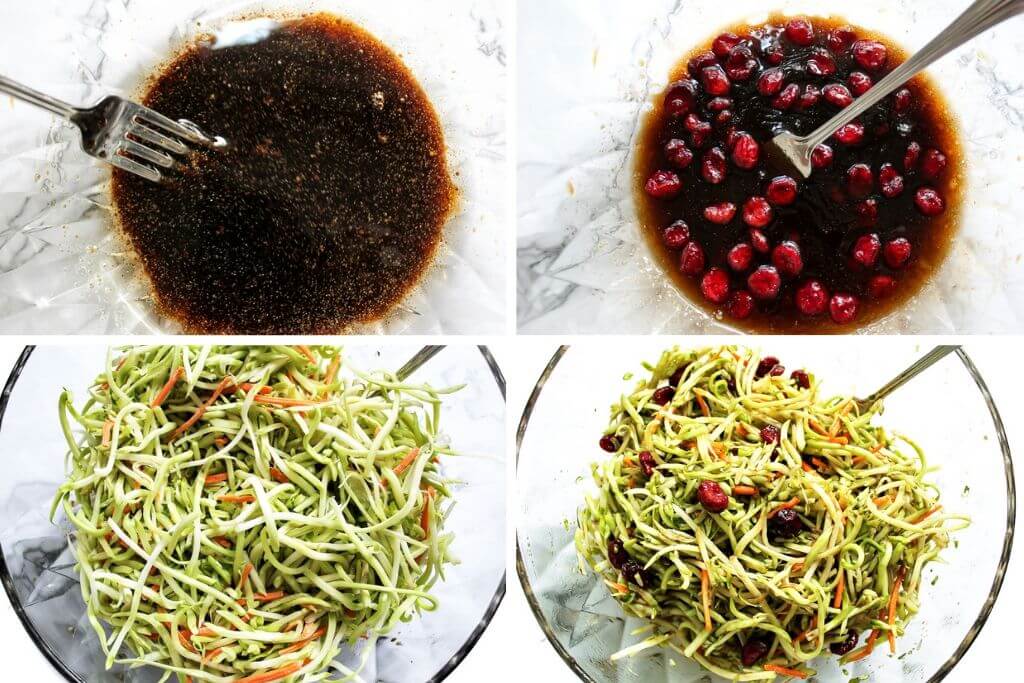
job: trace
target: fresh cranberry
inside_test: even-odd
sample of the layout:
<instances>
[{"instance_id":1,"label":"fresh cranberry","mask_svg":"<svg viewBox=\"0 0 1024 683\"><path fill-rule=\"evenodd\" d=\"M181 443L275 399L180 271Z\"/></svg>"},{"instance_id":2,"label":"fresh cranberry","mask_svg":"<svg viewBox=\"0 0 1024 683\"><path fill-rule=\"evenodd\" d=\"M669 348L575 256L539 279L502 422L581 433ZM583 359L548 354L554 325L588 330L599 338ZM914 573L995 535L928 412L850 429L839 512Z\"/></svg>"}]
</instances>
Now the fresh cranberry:
<instances>
[{"instance_id":1,"label":"fresh cranberry","mask_svg":"<svg viewBox=\"0 0 1024 683\"><path fill-rule=\"evenodd\" d=\"M855 631L850 631L844 640L831 643L829 647L831 652L839 657L847 654L855 648L859 640L859 636Z\"/></svg>"},{"instance_id":2,"label":"fresh cranberry","mask_svg":"<svg viewBox=\"0 0 1024 683\"><path fill-rule=\"evenodd\" d=\"M785 27L785 36L792 42L797 45L806 47L811 45L814 41L815 34L814 29L810 22L804 18L798 17L788 21Z\"/></svg>"},{"instance_id":3,"label":"fresh cranberry","mask_svg":"<svg viewBox=\"0 0 1024 683\"><path fill-rule=\"evenodd\" d=\"M826 40L827 47L835 53L841 53L846 51L857 37L851 26L843 26L832 29L827 35Z\"/></svg>"},{"instance_id":4,"label":"fresh cranberry","mask_svg":"<svg viewBox=\"0 0 1024 683\"><path fill-rule=\"evenodd\" d=\"M853 71L849 76L847 80L851 91L855 96L860 96L867 92L873 86L873 82L870 76L860 71Z\"/></svg>"},{"instance_id":5,"label":"fresh cranberry","mask_svg":"<svg viewBox=\"0 0 1024 683\"><path fill-rule=\"evenodd\" d=\"M768 356L761 359L755 372L755 379L759 379L764 376L768 375L774 368L780 365L780 362L778 358L772 356Z\"/></svg>"},{"instance_id":6,"label":"fresh cranberry","mask_svg":"<svg viewBox=\"0 0 1024 683\"><path fill-rule=\"evenodd\" d=\"M741 654L741 660L743 665L747 667L754 666L766 656L770 649L768 642L762 639L754 637L747 640L742 649Z\"/></svg>"},{"instance_id":7,"label":"fresh cranberry","mask_svg":"<svg viewBox=\"0 0 1024 683\"><path fill-rule=\"evenodd\" d=\"M896 285L896 281L893 277L886 275L874 275L868 283L868 290L871 297L875 299L882 299L887 297L895 291Z\"/></svg>"},{"instance_id":8,"label":"fresh cranberry","mask_svg":"<svg viewBox=\"0 0 1024 683\"><path fill-rule=\"evenodd\" d=\"M910 257L912 252L912 245L905 237L898 237L886 243L883 254L885 262L890 268L897 269L901 268L906 264Z\"/></svg>"},{"instance_id":9,"label":"fresh cranberry","mask_svg":"<svg viewBox=\"0 0 1024 683\"><path fill-rule=\"evenodd\" d=\"M815 316L824 313L828 304L828 292L820 282L816 280L808 280L797 289L795 296L795 300L797 308L803 315L810 316Z\"/></svg>"},{"instance_id":10,"label":"fresh cranberry","mask_svg":"<svg viewBox=\"0 0 1024 683\"><path fill-rule=\"evenodd\" d=\"M730 91L731 85L728 76L721 66L717 65L706 67L701 71L701 81L707 93L714 96L726 95Z\"/></svg>"},{"instance_id":11,"label":"fresh cranberry","mask_svg":"<svg viewBox=\"0 0 1024 683\"><path fill-rule=\"evenodd\" d=\"M647 181L645 185L645 191L652 197L658 199L669 199L678 195L682 188L682 183L678 175L670 171L656 171Z\"/></svg>"},{"instance_id":12,"label":"fresh cranberry","mask_svg":"<svg viewBox=\"0 0 1024 683\"><path fill-rule=\"evenodd\" d=\"M741 44L733 48L729 53L725 63L725 70L730 79L740 82L748 80L757 68L758 63L749 47Z\"/></svg>"},{"instance_id":13,"label":"fresh cranberry","mask_svg":"<svg viewBox=\"0 0 1024 683\"><path fill-rule=\"evenodd\" d=\"M694 132L703 122L695 113L691 113L684 116L683 123L685 129L690 132Z\"/></svg>"},{"instance_id":14,"label":"fresh cranberry","mask_svg":"<svg viewBox=\"0 0 1024 683\"><path fill-rule=\"evenodd\" d=\"M754 251L751 245L745 242L741 242L732 247L727 254L727 261L730 267L737 272L742 272L747 270L752 264L754 255Z\"/></svg>"},{"instance_id":15,"label":"fresh cranberry","mask_svg":"<svg viewBox=\"0 0 1024 683\"><path fill-rule=\"evenodd\" d=\"M790 109L796 101L800 93L800 86L794 83L785 86L780 92L772 101L771 106L776 109L784 111Z\"/></svg>"},{"instance_id":16,"label":"fresh cranberry","mask_svg":"<svg viewBox=\"0 0 1024 683\"><path fill-rule=\"evenodd\" d=\"M852 250L851 257L856 264L865 268L873 268L877 262L881 249L881 242L877 234L871 233L859 237L855 242Z\"/></svg>"},{"instance_id":17,"label":"fresh cranberry","mask_svg":"<svg viewBox=\"0 0 1024 683\"><path fill-rule=\"evenodd\" d=\"M945 207L943 198L935 188L925 186L918 189L915 195L915 204L918 210L925 216L932 217L939 215L944 212Z\"/></svg>"},{"instance_id":18,"label":"fresh cranberry","mask_svg":"<svg viewBox=\"0 0 1024 683\"><path fill-rule=\"evenodd\" d=\"M658 405L666 405L672 400L675 394L675 389L669 385L655 390L652 395L652 402Z\"/></svg>"},{"instance_id":19,"label":"fresh cranberry","mask_svg":"<svg viewBox=\"0 0 1024 683\"><path fill-rule=\"evenodd\" d=\"M757 268L748 278L747 284L749 289L754 297L760 300L769 300L774 299L778 296L781 286L781 277L778 271L775 267L767 265L762 265Z\"/></svg>"},{"instance_id":20,"label":"fresh cranberry","mask_svg":"<svg viewBox=\"0 0 1024 683\"><path fill-rule=\"evenodd\" d=\"M816 76L823 77L827 77L833 75L836 71L836 66L835 59L829 51L823 48L815 48L808 59L807 64L808 71Z\"/></svg>"},{"instance_id":21,"label":"fresh cranberry","mask_svg":"<svg viewBox=\"0 0 1024 683\"><path fill-rule=\"evenodd\" d=\"M911 142L908 145L904 158L904 169L908 172L914 170L917 166L921 155L922 147L916 142Z\"/></svg>"},{"instance_id":22,"label":"fresh cranberry","mask_svg":"<svg viewBox=\"0 0 1024 683\"><path fill-rule=\"evenodd\" d=\"M751 244L755 251L762 254L766 254L771 250L771 245L768 237L761 229L753 228L748 231L748 234Z\"/></svg>"},{"instance_id":23,"label":"fresh cranberry","mask_svg":"<svg viewBox=\"0 0 1024 683\"><path fill-rule=\"evenodd\" d=\"M730 285L728 273L724 269L717 267L711 267L701 280L701 290L704 297L713 303L718 304L724 304L728 299L730 291Z\"/></svg>"},{"instance_id":24,"label":"fresh cranberry","mask_svg":"<svg viewBox=\"0 0 1024 683\"><path fill-rule=\"evenodd\" d=\"M693 153L682 139L672 139L665 145L664 152L666 158L672 165L681 170L687 168L692 162L694 158Z\"/></svg>"},{"instance_id":25,"label":"fresh cranberry","mask_svg":"<svg viewBox=\"0 0 1024 683\"><path fill-rule=\"evenodd\" d=\"M772 66L778 66L784 60L785 52L782 46L776 38L772 37L765 40L762 50L762 56L765 62Z\"/></svg>"},{"instance_id":26,"label":"fresh cranberry","mask_svg":"<svg viewBox=\"0 0 1024 683\"><path fill-rule=\"evenodd\" d=\"M862 228L872 228L876 226L878 218L878 204L876 199L872 198L868 198L860 201L854 206L854 210L857 217L857 225Z\"/></svg>"},{"instance_id":27,"label":"fresh cranberry","mask_svg":"<svg viewBox=\"0 0 1024 683\"><path fill-rule=\"evenodd\" d=\"M833 83L825 86L822 91L825 99L831 104L840 108L844 108L853 103L853 97L849 89L845 85Z\"/></svg>"},{"instance_id":28,"label":"fresh cranberry","mask_svg":"<svg viewBox=\"0 0 1024 683\"><path fill-rule=\"evenodd\" d=\"M773 217L773 211L766 198L756 196L750 198L744 203L743 210L743 220L748 226L756 228L762 228L768 225L771 221Z\"/></svg>"},{"instance_id":29,"label":"fresh cranberry","mask_svg":"<svg viewBox=\"0 0 1024 683\"><path fill-rule=\"evenodd\" d=\"M699 121L691 132L691 144L696 149L702 148L710 137L712 133L713 129L710 123L702 121Z\"/></svg>"},{"instance_id":30,"label":"fresh cranberry","mask_svg":"<svg viewBox=\"0 0 1024 683\"><path fill-rule=\"evenodd\" d=\"M839 324L847 324L851 322L856 318L858 305L858 301L856 297L850 294L844 293L837 293L832 296L829 305L830 314L833 321Z\"/></svg>"},{"instance_id":31,"label":"fresh cranberry","mask_svg":"<svg viewBox=\"0 0 1024 683\"><path fill-rule=\"evenodd\" d=\"M853 145L858 144L863 140L865 131L863 124L856 122L851 122L839 128L834 135L837 140L846 145Z\"/></svg>"},{"instance_id":32,"label":"fresh cranberry","mask_svg":"<svg viewBox=\"0 0 1024 683\"><path fill-rule=\"evenodd\" d=\"M854 42L851 49L855 60L861 67L870 71L876 71L885 66L887 58L887 48L881 43L876 41L866 40L859 40Z\"/></svg>"},{"instance_id":33,"label":"fresh cranberry","mask_svg":"<svg viewBox=\"0 0 1024 683\"><path fill-rule=\"evenodd\" d=\"M754 169L759 159L760 151L760 147L756 140L749 133L740 133L737 137L732 152L732 158L734 163L740 168L746 170Z\"/></svg>"},{"instance_id":34,"label":"fresh cranberry","mask_svg":"<svg viewBox=\"0 0 1024 683\"><path fill-rule=\"evenodd\" d=\"M803 524L797 512L790 508L781 508L768 518L768 528L772 535L778 538L787 539L792 538L798 534L803 530Z\"/></svg>"},{"instance_id":35,"label":"fresh cranberry","mask_svg":"<svg viewBox=\"0 0 1024 683\"><path fill-rule=\"evenodd\" d=\"M725 225L732 221L736 214L737 208L734 203L724 202L718 204L707 206L704 210L705 219L712 223L720 225Z\"/></svg>"},{"instance_id":36,"label":"fresh cranberry","mask_svg":"<svg viewBox=\"0 0 1024 683\"><path fill-rule=\"evenodd\" d=\"M638 458L642 472L646 477L650 478L654 473L657 463L651 453L647 451L643 451L639 453Z\"/></svg>"},{"instance_id":37,"label":"fresh cranberry","mask_svg":"<svg viewBox=\"0 0 1024 683\"><path fill-rule=\"evenodd\" d=\"M715 38L712 44L712 51L714 55L720 58L726 57L732 49L741 43L741 38L737 34L730 32L726 32Z\"/></svg>"},{"instance_id":38,"label":"fresh cranberry","mask_svg":"<svg viewBox=\"0 0 1024 683\"><path fill-rule=\"evenodd\" d=\"M895 166L890 163L882 164L879 173L879 180L882 194L888 198L893 198L902 194L904 187L904 179L899 173Z\"/></svg>"},{"instance_id":39,"label":"fresh cranberry","mask_svg":"<svg viewBox=\"0 0 1024 683\"><path fill-rule=\"evenodd\" d=\"M821 90L816 86L812 84L805 85L805 87L797 102L798 110L805 111L815 106L821 98Z\"/></svg>"},{"instance_id":40,"label":"fresh cranberry","mask_svg":"<svg viewBox=\"0 0 1024 683\"><path fill-rule=\"evenodd\" d=\"M617 451L620 444L618 438L612 435L605 435L600 438L599 444L600 448L607 452L613 453Z\"/></svg>"},{"instance_id":41,"label":"fresh cranberry","mask_svg":"<svg viewBox=\"0 0 1024 683\"><path fill-rule=\"evenodd\" d=\"M782 88L784 81L784 74L781 69L769 69L762 72L758 79L757 86L758 92L764 96L772 96L778 94Z\"/></svg>"},{"instance_id":42,"label":"fresh cranberry","mask_svg":"<svg viewBox=\"0 0 1024 683\"><path fill-rule=\"evenodd\" d=\"M694 78L698 78L704 69L717 63L716 54L712 51L705 51L694 56L688 63L688 70L690 75ZM726 51L722 56L728 53Z\"/></svg>"},{"instance_id":43,"label":"fresh cranberry","mask_svg":"<svg viewBox=\"0 0 1024 683\"><path fill-rule=\"evenodd\" d=\"M719 513L725 510L729 504L729 497L722 489L720 485L716 482L708 480L704 480L698 486L697 492L701 505L708 511L712 513Z\"/></svg>"},{"instance_id":44,"label":"fresh cranberry","mask_svg":"<svg viewBox=\"0 0 1024 683\"><path fill-rule=\"evenodd\" d=\"M698 90L698 83L691 79L684 79L670 84L666 90L664 98L664 109L672 117L684 116L693 110Z\"/></svg>"},{"instance_id":45,"label":"fresh cranberry","mask_svg":"<svg viewBox=\"0 0 1024 683\"><path fill-rule=\"evenodd\" d=\"M719 112L715 117L714 124L720 129L726 126L732 122L734 115L731 110L724 110Z\"/></svg>"},{"instance_id":46,"label":"fresh cranberry","mask_svg":"<svg viewBox=\"0 0 1024 683\"><path fill-rule=\"evenodd\" d=\"M772 252L772 263L782 275L789 277L794 277L802 271L803 267L802 255L799 247L796 242L790 241L783 241L774 248Z\"/></svg>"},{"instance_id":47,"label":"fresh cranberry","mask_svg":"<svg viewBox=\"0 0 1024 683\"><path fill-rule=\"evenodd\" d=\"M924 151L921 159L920 170L923 177L930 180L937 179L945 169L947 165L947 159L945 155L936 149L930 148Z\"/></svg>"},{"instance_id":48,"label":"fresh cranberry","mask_svg":"<svg viewBox=\"0 0 1024 683\"><path fill-rule=\"evenodd\" d=\"M679 266L680 272L688 276L695 277L703 272L705 265L705 256L704 251L700 244L695 241L690 241L683 249L680 256Z\"/></svg>"},{"instance_id":49,"label":"fresh cranberry","mask_svg":"<svg viewBox=\"0 0 1024 683\"><path fill-rule=\"evenodd\" d=\"M850 195L857 198L861 198L870 194L873 188L874 182L874 177L872 169L869 165L862 163L858 163L850 167L847 171L847 187Z\"/></svg>"},{"instance_id":50,"label":"fresh cranberry","mask_svg":"<svg viewBox=\"0 0 1024 683\"><path fill-rule=\"evenodd\" d=\"M798 186L796 181L792 177L783 175L774 178L768 183L765 193L767 199L773 206L786 206L792 204L796 199L798 191Z\"/></svg>"},{"instance_id":51,"label":"fresh cranberry","mask_svg":"<svg viewBox=\"0 0 1024 683\"><path fill-rule=\"evenodd\" d=\"M773 444L778 443L781 434L779 428L774 425L767 425L760 430L760 436L763 442ZM775 367L781 367L780 365Z\"/></svg>"},{"instance_id":52,"label":"fresh cranberry","mask_svg":"<svg viewBox=\"0 0 1024 683\"><path fill-rule=\"evenodd\" d=\"M704 154L701 165L701 175L706 182L713 184L719 184L724 180L727 172L727 163L725 154L720 147L713 147Z\"/></svg>"},{"instance_id":53,"label":"fresh cranberry","mask_svg":"<svg viewBox=\"0 0 1024 683\"><path fill-rule=\"evenodd\" d=\"M731 98L723 97L716 97L708 102L707 107L709 111L720 111L728 109L733 106L733 101Z\"/></svg>"},{"instance_id":54,"label":"fresh cranberry","mask_svg":"<svg viewBox=\"0 0 1024 683\"><path fill-rule=\"evenodd\" d=\"M662 233L662 240L666 247L670 249L682 249L690 240L690 231L688 225L685 221L679 220L668 226Z\"/></svg>"},{"instance_id":55,"label":"fresh cranberry","mask_svg":"<svg viewBox=\"0 0 1024 683\"><path fill-rule=\"evenodd\" d=\"M754 307L754 300L751 294L745 290L736 290L731 295L727 304L727 308L729 315L735 319L742 320L747 318L753 313Z\"/></svg>"},{"instance_id":56,"label":"fresh cranberry","mask_svg":"<svg viewBox=\"0 0 1024 683\"><path fill-rule=\"evenodd\" d=\"M812 166L815 168L824 168L830 166L833 160L834 156L832 148L825 144L819 144L812 150L811 159Z\"/></svg>"},{"instance_id":57,"label":"fresh cranberry","mask_svg":"<svg viewBox=\"0 0 1024 683\"><path fill-rule=\"evenodd\" d=\"M796 385L798 387L802 389L810 389L810 379L808 373L803 370L795 370L791 373L791 377Z\"/></svg>"},{"instance_id":58,"label":"fresh cranberry","mask_svg":"<svg viewBox=\"0 0 1024 683\"><path fill-rule=\"evenodd\" d=\"M902 88L893 95L893 109L896 114L901 116L909 113L913 100L913 96L911 92L908 88Z\"/></svg>"}]
</instances>

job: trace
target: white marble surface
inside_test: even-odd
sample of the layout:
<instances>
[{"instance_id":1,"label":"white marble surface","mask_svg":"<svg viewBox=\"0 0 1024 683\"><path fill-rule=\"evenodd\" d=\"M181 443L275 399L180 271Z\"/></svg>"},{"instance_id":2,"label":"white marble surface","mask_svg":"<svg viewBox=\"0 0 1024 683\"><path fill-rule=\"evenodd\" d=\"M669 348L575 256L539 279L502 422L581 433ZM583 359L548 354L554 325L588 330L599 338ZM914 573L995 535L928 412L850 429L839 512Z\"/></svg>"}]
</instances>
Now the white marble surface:
<instances>
[{"instance_id":1,"label":"white marble surface","mask_svg":"<svg viewBox=\"0 0 1024 683\"><path fill-rule=\"evenodd\" d=\"M519 331L526 333L709 333L731 330L688 304L649 258L634 218L627 161L638 116L650 92L660 91L670 65L691 46L712 36L724 25L748 18L763 18L769 9L845 16L849 21L882 31L912 50L921 47L969 4L968 0L779 0L768 4L760 0L646 0L630 3L605 0L519 0L518 132L519 150L517 301ZM1018 18L991 31L933 67L930 72L944 85L962 128L968 162L968 185L962 228L944 266L910 305L866 331L897 333L992 333L1024 330L1024 243L1019 229L1024 200L1024 19Z\"/></svg>"},{"instance_id":2,"label":"white marble surface","mask_svg":"<svg viewBox=\"0 0 1024 683\"><path fill-rule=\"evenodd\" d=\"M506 10L505 0L451 0L442 4L398 0L281 0L263 3L216 0L3 0L0 4L0 73L77 104L92 104L107 92L130 96L146 73L191 35L210 27L210 15L229 15L255 7L332 11L359 22L400 53L429 94L445 127L450 162L462 195L458 213L446 227L445 239L432 270L387 321L352 331L367 333L494 333L504 331L506 317L504 256L506 164ZM177 326L156 316L148 289L125 245L110 231L107 169L78 149L78 131L34 108L5 97L0 100L0 333L177 333Z\"/></svg>"}]
</instances>

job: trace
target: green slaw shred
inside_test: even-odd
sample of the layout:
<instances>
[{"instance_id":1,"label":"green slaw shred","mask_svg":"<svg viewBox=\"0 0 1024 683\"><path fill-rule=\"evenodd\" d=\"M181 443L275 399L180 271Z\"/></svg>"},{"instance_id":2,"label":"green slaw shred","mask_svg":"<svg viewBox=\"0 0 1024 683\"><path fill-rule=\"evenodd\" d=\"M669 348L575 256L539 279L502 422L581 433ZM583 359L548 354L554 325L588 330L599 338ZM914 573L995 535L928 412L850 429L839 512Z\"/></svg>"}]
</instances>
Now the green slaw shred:
<instances>
[{"instance_id":1,"label":"green slaw shred","mask_svg":"<svg viewBox=\"0 0 1024 683\"><path fill-rule=\"evenodd\" d=\"M650 375L613 405L606 435L616 452L591 467L597 489L579 510L576 543L582 571L595 570L627 615L648 621L645 638L613 656L613 660L659 646L674 649L713 673L734 681L772 680L777 676L805 678L815 673L808 663L857 635L858 647L843 654L842 662L858 661L895 642L918 609L922 570L949 544L949 533L966 527L969 518L941 513L938 489L925 478L929 469L922 449L906 436L891 434L874 422L883 409L879 402L863 413L852 397L819 398L817 379L808 373L809 388L801 388L793 377L770 372L758 354L744 347L729 346L686 351L674 348L663 353L656 365L644 364ZM786 506L797 512L803 529L790 539L773 536L769 519ZM716 482L729 499L728 508L717 514L704 508L696 491L703 481ZM743 649L753 639L766 650L756 663L743 665ZM674 372L679 380L664 406L655 401L655 392L669 385ZM778 428L778 443L762 437L762 428ZM634 564L623 564L620 547Z\"/></svg>"},{"instance_id":2,"label":"green slaw shred","mask_svg":"<svg viewBox=\"0 0 1024 683\"><path fill-rule=\"evenodd\" d=\"M363 664L378 637L438 605L430 591L454 559L444 525L451 508L451 482L443 476L439 458L455 453L437 437L443 396L459 389L408 383L387 371L363 372L342 361L341 349L327 346L136 346L108 351L106 364L80 409L67 389L59 397L59 419L68 443L67 478L55 498L52 516L61 508L74 529L74 548L88 617L104 648L108 668L116 662L162 668L162 680L258 683L355 679L359 673L334 660L343 646L363 645Z\"/></svg>"}]
</instances>

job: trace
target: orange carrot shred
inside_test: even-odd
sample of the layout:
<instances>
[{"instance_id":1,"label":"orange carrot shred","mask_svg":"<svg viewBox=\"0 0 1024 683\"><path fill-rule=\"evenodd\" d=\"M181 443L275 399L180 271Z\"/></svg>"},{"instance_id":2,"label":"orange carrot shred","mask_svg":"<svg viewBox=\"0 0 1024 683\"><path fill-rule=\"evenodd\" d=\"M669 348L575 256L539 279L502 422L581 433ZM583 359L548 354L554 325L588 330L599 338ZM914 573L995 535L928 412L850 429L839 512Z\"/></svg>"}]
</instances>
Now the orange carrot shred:
<instances>
[{"instance_id":1,"label":"orange carrot shred","mask_svg":"<svg viewBox=\"0 0 1024 683\"><path fill-rule=\"evenodd\" d=\"M181 425L172 433L171 440L177 439L182 434L189 430L195 424L200 420L205 412L219 397L225 389L232 381L232 377L225 377L217 386L211 395L186 422Z\"/></svg>"},{"instance_id":2,"label":"orange carrot shred","mask_svg":"<svg viewBox=\"0 0 1024 683\"><path fill-rule=\"evenodd\" d=\"M177 366L165 384L155 396L150 403L150 407L155 408L161 405L171 393L174 387L184 374L184 368L181 366Z\"/></svg>"},{"instance_id":3,"label":"orange carrot shred","mask_svg":"<svg viewBox=\"0 0 1024 683\"><path fill-rule=\"evenodd\" d=\"M220 472L222 473L211 474L206 476L204 485L209 486L221 483L227 480L228 476L228 472Z\"/></svg>"},{"instance_id":4,"label":"orange carrot shred","mask_svg":"<svg viewBox=\"0 0 1024 683\"><path fill-rule=\"evenodd\" d=\"M226 495L218 496L217 500L221 502L241 504L255 502L256 500L255 496L248 494L241 495Z\"/></svg>"},{"instance_id":5,"label":"orange carrot shred","mask_svg":"<svg viewBox=\"0 0 1024 683\"><path fill-rule=\"evenodd\" d=\"M620 594L625 594L629 592L627 585L616 583L612 583L611 586L613 588Z\"/></svg>"},{"instance_id":6,"label":"orange carrot shred","mask_svg":"<svg viewBox=\"0 0 1024 683\"><path fill-rule=\"evenodd\" d=\"M926 511L910 521L915 524L922 522L935 513L942 509L942 505L936 505L936 506Z\"/></svg>"},{"instance_id":7,"label":"orange carrot shred","mask_svg":"<svg viewBox=\"0 0 1024 683\"><path fill-rule=\"evenodd\" d=\"M274 467L270 467L269 472L270 476L276 481L280 483L289 483L290 479L279 469Z\"/></svg>"},{"instance_id":8,"label":"orange carrot shred","mask_svg":"<svg viewBox=\"0 0 1024 683\"><path fill-rule=\"evenodd\" d=\"M793 669L778 665L772 664L764 664L764 670L793 678L804 679L808 678L810 674L799 670Z\"/></svg>"},{"instance_id":9,"label":"orange carrot shred","mask_svg":"<svg viewBox=\"0 0 1024 683\"><path fill-rule=\"evenodd\" d=\"M753 487L744 485L738 485L731 488L734 495L748 495L753 496L758 494L757 489Z\"/></svg>"},{"instance_id":10,"label":"orange carrot shred","mask_svg":"<svg viewBox=\"0 0 1024 683\"><path fill-rule=\"evenodd\" d=\"M394 468L394 474L399 475L413 463L420 453L419 447L414 447L409 452Z\"/></svg>"},{"instance_id":11,"label":"orange carrot shred","mask_svg":"<svg viewBox=\"0 0 1024 683\"><path fill-rule=\"evenodd\" d=\"M322 627L315 631L308 637L302 640L296 642L278 652L279 655L281 655L297 651L301 649L311 641L324 635L326 630Z\"/></svg>"},{"instance_id":12,"label":"orange carrot shred","mask_svg":"<svg viewBox=\"0 0 1024 683\"><path fill-rule=\"evenodd\" d=\"M341 360L339 356L336 355L329 364L327 370L323 383L329 385L333 383L337 375L340 365Z\"/></svg>"},{"instance_id":13,"label":"orange carrot shred","mask_svg":"<svg viewBox=\"0 0 1024 683\"><path fill-rule=\"evenodd\" d=\"M769 514L771 516L784 509L791 509L799 505L800 501L799 497L795 496L788 501L780 504L773 509Z\"/></svg>"},{"instance_id":14,"label":"orange carrot shred","mask_svg":"<svg viewBox=\"0 0 1024 683\"><path fill-rule=\"evenodd\" d=\"M704 626L706 631L711 631L713 627L711 618L710 605L710 577L707 569L702 569L700 574L701 580L701 597L704 616Z\"/></svg>"},{"instance_id":15,"label":"orange carrot shred","mask_svg":"<svg viewBox=\"0 0 1024 683\"><path fill-rule=\"evenodd\" d=\"M301 669L304 663L294 662L278 669L250 675L243 678L236 679L235 683L269 683L289 677Z\"/></svg>"},{"instance_id":16,"label":"orange carrot shred","mask_svg":"<svg viewBox=\"0 0 1024 683\"><path fill-rule=\"evenodd\" d=\"M112 420L106 420L103 425L102 436L102 442L101 442L103 446L109 446L111 442L114 423Z\"/></svg>"},{"instance_id":17,"label":"orange carrot shred","mask_svg":"<svg viewBox=\"0 0 1024 683\"><path fill-rule=\"evenodd\" d=\"M306 357L311 363L316 363L316 359L314 355L309 347L305 345L297 345L296 350Z\"/></svg>"},{"instance_id":18,"label":"orange carrot shred","mask_svg":"<svg viewBox=\"0 0 1024 683\"><path fill-rule=\"evenodd\" d=\"M696 399L699 405L701 411L704 416L710 416L710 410L705 400L701 394L697 393L696 395Z\"/></svg>"},{"instance_id":19,"label":"orange carrot shred","mask_svg":"<svg viewBox=\"0 0 1024 683\"><path fill-rule=\"evenodd\" d=\"M231 541L224 537L215 537L211 540L225 548L231 549L232 545Z\"/></svg>"},{"instance_id":20,"label":"orange carrot shred","mask_svg":"<svg viewBox=\"0 0 1024 683\"><path fill-rule=\"evenodd\" d=\"M201 660L204 664L208 663L214 659L218 655L222 652L222 648L218 648L209 651L202 656Z\"/></svg>"},{"instance_id":21,"label":"orange carrot shred","mask_svg":"<svg viewBox=\"0 0 1024 683\"><path fill-rule=\"evenodd\" d=\"M238 586L238 590L241 591L247 583L250 573L255 569L251 562L247 562L245 566L241 569L241 574Z\"/></svg>"},{"instance_id":22,"label":"orange carrot shred","mask_svg":"<svg viewBox=\"0 0 1024 683\"><path fill-rule=\"evenodd\" d=\"M813 617L807 629L801 632L794 638L794 642L800 642L806 638L817 626L817 617Z\"/></svg>"},{"instance_id":23,"label":"orange carrot shred","mask_svg":"<svg viewBox=\"0 0 1024 683\"><path fill-rule=\"evenodd\" d=\"M833 607L838 610L841 606L845 588L845 572L840 568L839 573L835 597L833 601Z\"/></svg>"}]
</instances>

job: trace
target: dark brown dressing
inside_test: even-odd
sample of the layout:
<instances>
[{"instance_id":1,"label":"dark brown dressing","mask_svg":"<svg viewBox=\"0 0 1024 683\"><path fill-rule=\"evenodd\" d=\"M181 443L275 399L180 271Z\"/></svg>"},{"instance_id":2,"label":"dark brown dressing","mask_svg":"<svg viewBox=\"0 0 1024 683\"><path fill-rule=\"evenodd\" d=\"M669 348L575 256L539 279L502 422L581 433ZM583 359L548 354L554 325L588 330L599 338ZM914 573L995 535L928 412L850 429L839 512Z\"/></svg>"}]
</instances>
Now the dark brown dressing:
<instances>
[{"instance_id":1,"label":"dark brown dressing","mask_svg":"<svg viewBox=\"0 0 1024 683\"><path fill-rule=\"evenodd\" d=\"M764 196L766 183L783 172L765 159L764 145L782 129L801 135L811 132L839 111L823 99L808 109L775 110L757 89L758 73L773 66L762 56L768 46L782 45L784 82L821 87L832 82L846 84L850 71L863 71L848 52L835 54L836 74L826 77L810 73L805 65L813 49L824 47L828 31L849 23L832 19L811 18L815 33L814 45L799 47L788 40L782 30L788 19L774 15L767 24L734 26L725 30L748 38L759 64L750 80L731 82L732 120L726 125L715 124L709 143L693 152L694 160L685 170L674 169L682 181L681 194L671 199L653 199L644 190L645 181L659 169L669 168L664 145L671 139L691 140L681 118L668 115L661 95L654 97L654 108L643 121L636 157L635 176L636 199L642 231L663 270L689 299L715 317L746 331L777 333L844 332L877 320L904 305L943 263L958 226L963 159L956 126L936 86L923 75L907 84L913 100L909 114L896 116L891 95L861 118L866 132L863 143L849 146L828 140L835 156L829 168L815 169L810 179L799 178L799 195L791 205L773 207L773 220L763 229L773 246L786 239L798 242L804 266L799 276L784 279L777 299L756 302L753 313L746 320L730 317L728 305L715 305L702 294L701 278L680 273L680 250L666 247L662 231L677 220L684 220L706 254L706 269L717 266L729 273L732 291L745 288L748 275L729 268L726 255L735 244L749 241L749 227L743 220L743 202L753 196ZM846 292L859 298L856 320L845 325L835 324L827 311L812 317L799 312L794 302L796 289L809 279L819 280L830 293ZM883 243L901 236L909 238L914 250L910 262L898 269L889 268L880 257L876 268L851 268L850 255L857 238L868 233L877 233ZM876 182L869 198L877 201L877 223L867 228L855 209L859 200L846 193L847 169L857 163L871 164ZM926 181L916 172L904 172L903 160L909 142L943 151L949 162L941 178ZM760 162L751 171L737 168L730 155L725 132L729 125L751 134L763 146ZM717 144L724 149L729 164L726 179L717 185L706 182L701 175L702 154ZM915 192L924 185L934 186L946 201L944 214L926 218L915 206ZM878 40L888 48L886 68L871 74L875 83L907 57L893 42L860 27L852 27L858 39ZM879 193L878 172L884 163L893 163L904 177L905 189L898 197L884 197ZM705 219L704 207L728 201L737 205L736 217L726 225L716 225ZM871 296L869 281L879 274L896 279L896 289L881 299ZM689 61L712 46L710 42L683 58L673 70L669 83L688 78ZM701 89L694 109L703 120L713 122L718 113L708 107L714 97ZM755 254L754 267L772 262L770 255Z\"/></svg>"},{"instance_id":2,"label":"dark brown dressing","mask_svg":"<svg viewBox=\"0 0 1024 683\"><path fill-rule=\"evenodd\" d=\"M420 279L432 260L456 195L447 167L442 127L427 96L399 58L369 33L349 22L323 13L285 22L256 43L221 46L203 40L185 50L151 80L143 102L173 119L188 118L206 131L229 139L227 149L196 153L184 173L159 186L115 169L112 192L119 222L145 267L161 312L179 321L187 331L200 333L329 334L386 315Z\"/></svg>"}]
</instances>

